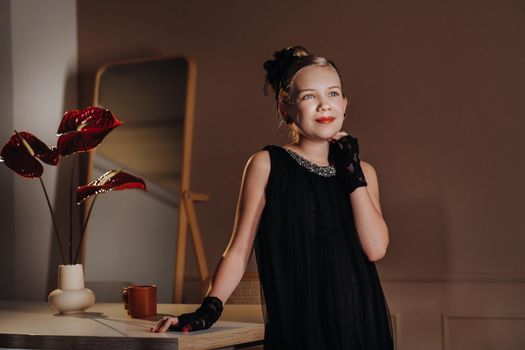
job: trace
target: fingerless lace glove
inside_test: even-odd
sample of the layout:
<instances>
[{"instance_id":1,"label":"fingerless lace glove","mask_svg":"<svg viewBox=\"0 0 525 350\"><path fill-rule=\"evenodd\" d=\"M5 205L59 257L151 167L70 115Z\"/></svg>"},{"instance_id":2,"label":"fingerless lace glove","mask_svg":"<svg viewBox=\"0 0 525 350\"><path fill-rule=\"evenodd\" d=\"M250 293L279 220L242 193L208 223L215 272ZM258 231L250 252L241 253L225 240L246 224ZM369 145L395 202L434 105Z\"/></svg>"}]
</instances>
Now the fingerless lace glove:
<instances>
[{"instance_id":1,"label":"fingerless lace glove","mask_svg":"<svg viewBox=\"0 0 525 350\"><path fill-rule=\"evenodd\" d=\"M191 331L206 329L210 328L219 318L223 310L223 303L218 297L208 296L203 299L201 306L194 312L182 314L178 317L178 324L169 328L170 330L181 331L186 328Z\"/></svg>"},{"instance_id":2,"label":"fingerless lace glove","mask_svg":"<svg viewBox=\"0 0 525 350\"><path fill-rule=\"evenodd\" d=\"M336 168L336 173L341 182L346 193L352 193L356 188L366 186L367 184L360 164L359 153L359 147L357 139L349 135L340 138L337 142L330 143L330 151L332 159Z\"/></svg>"}]
</instances>

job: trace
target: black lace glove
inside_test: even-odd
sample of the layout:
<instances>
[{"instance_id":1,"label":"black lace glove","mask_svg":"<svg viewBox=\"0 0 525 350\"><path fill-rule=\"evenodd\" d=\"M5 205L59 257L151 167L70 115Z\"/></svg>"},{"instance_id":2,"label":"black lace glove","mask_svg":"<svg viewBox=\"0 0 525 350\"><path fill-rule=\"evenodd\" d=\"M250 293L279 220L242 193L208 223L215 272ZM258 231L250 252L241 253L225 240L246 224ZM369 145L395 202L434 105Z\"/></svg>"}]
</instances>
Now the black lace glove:
<instances>
[{"instance_id":1,"label":"black lace glove","mask_svg":"<svg viewBox=\"0 0 525 350\"><path fill-rule=\"evenodd\" d=\"M201 330L210 328L219 318L223 310L223 303L218 297L208 296L203 299L201 306L194 312L182 314L178 317L178 324L169 328L169 330L182 331L184 327L189 331Z\"/></svg>"},{"instance_id":2,"label":"black lace glove","mask_svg":"<svg viewBox=\"0 0 525 350\"><path fill-rule=\"evenodd\" d=\"M341 182L346 193L352 193L357 187L367 186L367 183L360 165L358 140L350 135L346 135L337 141L330 144L330 156L336 168L336 173Z\"/></svg>"}]
</instances>

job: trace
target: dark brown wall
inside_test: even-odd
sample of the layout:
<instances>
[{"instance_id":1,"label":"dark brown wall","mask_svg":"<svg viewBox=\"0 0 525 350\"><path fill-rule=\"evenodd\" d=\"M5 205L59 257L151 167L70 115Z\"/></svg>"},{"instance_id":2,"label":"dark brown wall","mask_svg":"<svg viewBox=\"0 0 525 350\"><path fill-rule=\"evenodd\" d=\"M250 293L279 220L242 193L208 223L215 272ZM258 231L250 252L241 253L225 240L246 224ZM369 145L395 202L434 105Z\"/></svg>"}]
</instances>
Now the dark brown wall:
<instances>
[{"instance_id":1,"label":"dark brown wall","mask_svg":"<svg viewBox=\"0 0 525 350\"><path fill-rule=\"evenodd\" d=\"M387 257L378 264L385 279L457 278L475 276L523 278L525 270L525 232L523 200L525 194L523 153L525 70L525 4L520 1L404 1L388 2L306 1L198 1L194 2L168 1L78 0L80 101L83 106L91 104L95 70L103 63L111 60L177 53L193 57L199 66L192 174L192 190L211 194L211 203L200 206L198 213L210 266L213 270L228 242L243 168L248 157L268 143L287 143L287 130L278 128L272 97L262 95L263 76L262 63L275 50L291 44L302 44L313 52L333 59L340 68L351 103L351 117L345 128L360 139L363 157L374 165L379 175L383 210L390 228L391 242ZM192 260L191 275L197 271Z\"/></svg>"}]
</instances>

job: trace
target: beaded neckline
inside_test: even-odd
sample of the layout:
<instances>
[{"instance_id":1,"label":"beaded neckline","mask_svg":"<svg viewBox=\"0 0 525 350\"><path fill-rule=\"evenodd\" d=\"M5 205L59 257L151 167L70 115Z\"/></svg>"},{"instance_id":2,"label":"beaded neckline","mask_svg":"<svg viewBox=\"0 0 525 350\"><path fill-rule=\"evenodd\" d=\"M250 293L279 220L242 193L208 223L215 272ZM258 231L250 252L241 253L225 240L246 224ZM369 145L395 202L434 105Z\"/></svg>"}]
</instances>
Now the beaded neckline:
<instances>
[{"instance_id":1,"label":"beaded neckline","mask_svg":"<svg viewBox=\"0 0 525 350\"><path fill-rule=\"evenodd\" d=\"M336 175L336 170L334 165L320 166L316 164L309 161L290 149L282 147L297 163L311 172L318 175L325 177L331 177Z\"/></svg>"}]
</instances>

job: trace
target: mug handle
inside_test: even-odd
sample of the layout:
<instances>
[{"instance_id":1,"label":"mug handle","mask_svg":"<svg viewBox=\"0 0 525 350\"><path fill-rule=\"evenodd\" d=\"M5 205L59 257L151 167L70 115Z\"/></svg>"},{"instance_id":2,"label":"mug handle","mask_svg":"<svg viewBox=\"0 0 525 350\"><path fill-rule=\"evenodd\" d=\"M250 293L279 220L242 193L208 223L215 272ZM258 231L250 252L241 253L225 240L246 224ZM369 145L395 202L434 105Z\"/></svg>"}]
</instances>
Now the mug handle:
<instances>
[{"instance_id":1,"label":"mug handle","mask_svg":"<svg viewBox=\"0 0 525 350\"><path fill-rule=\"evenodd\" d=\"M124 302L125 311L126 309L129 316L130 311L129 310L129 292L128 287L124 287L122 290L122 299Z\"/></svg>"}]
</instances>

